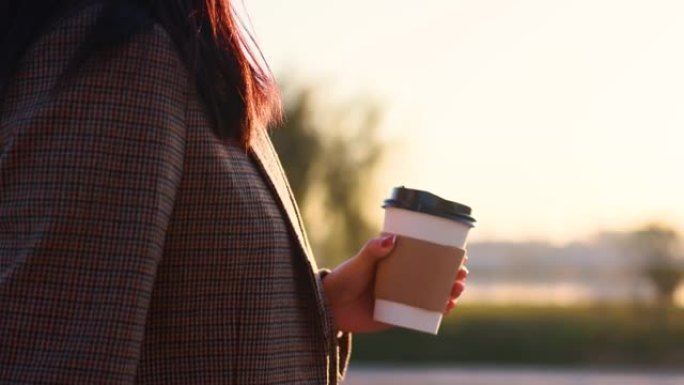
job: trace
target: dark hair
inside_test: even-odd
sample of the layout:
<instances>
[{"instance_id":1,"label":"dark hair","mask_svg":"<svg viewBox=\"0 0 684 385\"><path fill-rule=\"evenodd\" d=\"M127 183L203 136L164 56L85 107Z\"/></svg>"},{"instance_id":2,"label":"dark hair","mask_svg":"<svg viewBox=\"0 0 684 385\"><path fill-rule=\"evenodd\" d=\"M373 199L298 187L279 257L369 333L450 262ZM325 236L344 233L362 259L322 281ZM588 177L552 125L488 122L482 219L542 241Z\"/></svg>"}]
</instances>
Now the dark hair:
<instances>
[{"instance_id":1,"label":"dark hair","mask_svg":"<svg viewBox=\"0 0 684 385\"><path fill-rule=\"evenodd\" d=\"M156 22L166 30L176 45L189 71L194 77L198 91L213 121L215 134L222 138L236 138L246 149L255 129L260 125L266 125L281 115L280 102L276 86L271 73L255 45L238 20L229 0L102 0L98 1L50 0L45 1L25 0L4 0L5 4L0 7L0 51L3 57L0 63L0 97L1 99L27 47L61 17L90 3L102 3L104 8L72 62L71 68L76 67L96 50L105 49L125 41L135 34L149 28Z\"/></svg>"}]
</instances>

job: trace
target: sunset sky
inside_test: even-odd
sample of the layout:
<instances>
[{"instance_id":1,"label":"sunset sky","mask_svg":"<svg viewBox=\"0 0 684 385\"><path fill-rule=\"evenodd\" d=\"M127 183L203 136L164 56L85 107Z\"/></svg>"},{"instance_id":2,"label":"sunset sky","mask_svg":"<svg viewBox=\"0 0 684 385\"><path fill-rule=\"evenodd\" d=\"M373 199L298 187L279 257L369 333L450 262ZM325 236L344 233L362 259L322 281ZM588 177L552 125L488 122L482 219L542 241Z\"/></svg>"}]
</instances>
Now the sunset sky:
<instances>
[{"instance_id":1,"label":"sunset sky","mask_svg":"<svg viewBox=\"0 0 684 385\"><path fill-rule=\"evenodd\" d=\"M583 0L579 1L527 0L421 0L243 0L262 50L276 75L293 75L341 94L370 95L381 100L389 115L381 135L395 150L378 183L378 201L396 184L425 189L472 206L479 223L473 239L570 241L584 238L600 230L622 230L657 219L684 228L684 2L653 0Z\"/></svg>"}]
</instances>

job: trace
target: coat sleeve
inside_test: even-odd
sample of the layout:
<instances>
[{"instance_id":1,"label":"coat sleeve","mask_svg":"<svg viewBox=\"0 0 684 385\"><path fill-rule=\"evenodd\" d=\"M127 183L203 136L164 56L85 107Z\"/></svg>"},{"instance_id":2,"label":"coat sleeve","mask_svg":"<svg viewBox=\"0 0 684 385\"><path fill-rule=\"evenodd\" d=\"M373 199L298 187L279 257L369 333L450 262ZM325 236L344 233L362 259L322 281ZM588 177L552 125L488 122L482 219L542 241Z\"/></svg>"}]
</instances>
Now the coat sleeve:
<instances>
[{"instance_id":1,"label":"coat sleeve","mask_svg":"<svg viewBox=\"0 0 684 385\"><path fill-rule=\"evenodd\" d=\"M58 383L125 384L134 382L151 294L183 168L185 140L185 117L187 74L168 35L158 26L137 34L127 42L89 57L55 94L42 91L44 84L55 83L54 71L65 62L60 52L69 52L81 39L79 19L57 28L46 41L33 47L10 87L0 128L0 343L0 383Z\"/></svg>"},{"instance_id":2,"label":"coat sleeve","mask_svg":"<svg viewBox=\"0 0 684 385\"><path fill-rule=\"evenodd\" d=\"M348 332L339 332L334 336L335 340L334 346L335 345L337 360L337 380L340 384L344 380L349 364L351 356L352 338L352 334Z\"/></svg>"},{"instance_id":3,"label":"coat sleeve","mask_svg":"<svg viewBox=\"0 0 684 385\"><path fill-rule=\"evenodd\" d=\"M332 354L330 358L332 362L329 363L330 370L329 375L331 379L335 379L333 383L342 383L345 377L351 359L352 343L352 333L348 332L344 332L337 330L334 324L334 317L331 309L326 301L325 306L327 317L330 323L331 346ZM318 274L322 281L331 271L328 269L319 269Z\"/></svg>"}]
</instances>

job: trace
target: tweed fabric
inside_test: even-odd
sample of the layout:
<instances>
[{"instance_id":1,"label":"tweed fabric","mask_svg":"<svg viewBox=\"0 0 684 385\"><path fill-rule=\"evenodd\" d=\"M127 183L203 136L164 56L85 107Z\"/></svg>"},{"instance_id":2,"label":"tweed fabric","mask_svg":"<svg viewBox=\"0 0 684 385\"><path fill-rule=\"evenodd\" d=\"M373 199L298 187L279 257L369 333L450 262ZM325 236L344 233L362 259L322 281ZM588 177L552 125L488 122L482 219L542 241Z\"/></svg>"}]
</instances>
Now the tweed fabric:
<instances>
[{"instance_id":1,"label":"tweed fabric","mask_svg":"<svg viewBox=\"0 0 684 385\"><path fill-rule=\"evenodd\" d=\"M118 47L95 54L54 93L53 88L99 14L100 6L92 5L60 21L28 50L3 102L0 126L0 384L337 384L348 363L350 336L338 337L324 299L320 278L283 172L266 134L261 131L248 154L233 141L219 140L212 132L205 110L168 34L158 25Z\"/></svg>"}]
</instances>

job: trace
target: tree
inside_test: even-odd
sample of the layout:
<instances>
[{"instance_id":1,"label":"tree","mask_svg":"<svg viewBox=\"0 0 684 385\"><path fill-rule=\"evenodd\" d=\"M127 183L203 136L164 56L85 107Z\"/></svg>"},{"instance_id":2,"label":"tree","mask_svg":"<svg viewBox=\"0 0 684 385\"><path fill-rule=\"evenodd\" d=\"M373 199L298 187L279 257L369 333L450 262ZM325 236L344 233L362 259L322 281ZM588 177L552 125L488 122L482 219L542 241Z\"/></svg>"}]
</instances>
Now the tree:
<instances>
[{"instance_id":1,"label":"tree","mask_svg":"<svg viewBox=\"0 0 684 385\"><path fill-rule=\"evenodd\" d=\"M384 151L384 147L377 137L377 129L382 119L381 110L377 103L357 99L348 104L339 104L334 107L325 107L321 101L320 95L311 87L284 87L285 116L282 126L272 130L272 139L279 154L296 199L301 209L314 251L319 259L325 264L333 265L353 255L367 239L377 234L378 230L366 214L368 192L372 187L372 181Z\"/></svg>"},{"instance_id":2,"label":"tree","mask_svg":"<svg viewBox=\"0 0 684 385\"><path fill-rule=\"evenodd\" d=\"M677 289L684 276L684 267L679 255L681 244L680 236L675 230L667 226L659 224L651 224L633 232L630 237L633 250L640 254L644 259L644 264L642 268L642 273L652 284L656 291L659 303L666 308L674 304L674 296Z\"/></svg>"}]
</instances>

